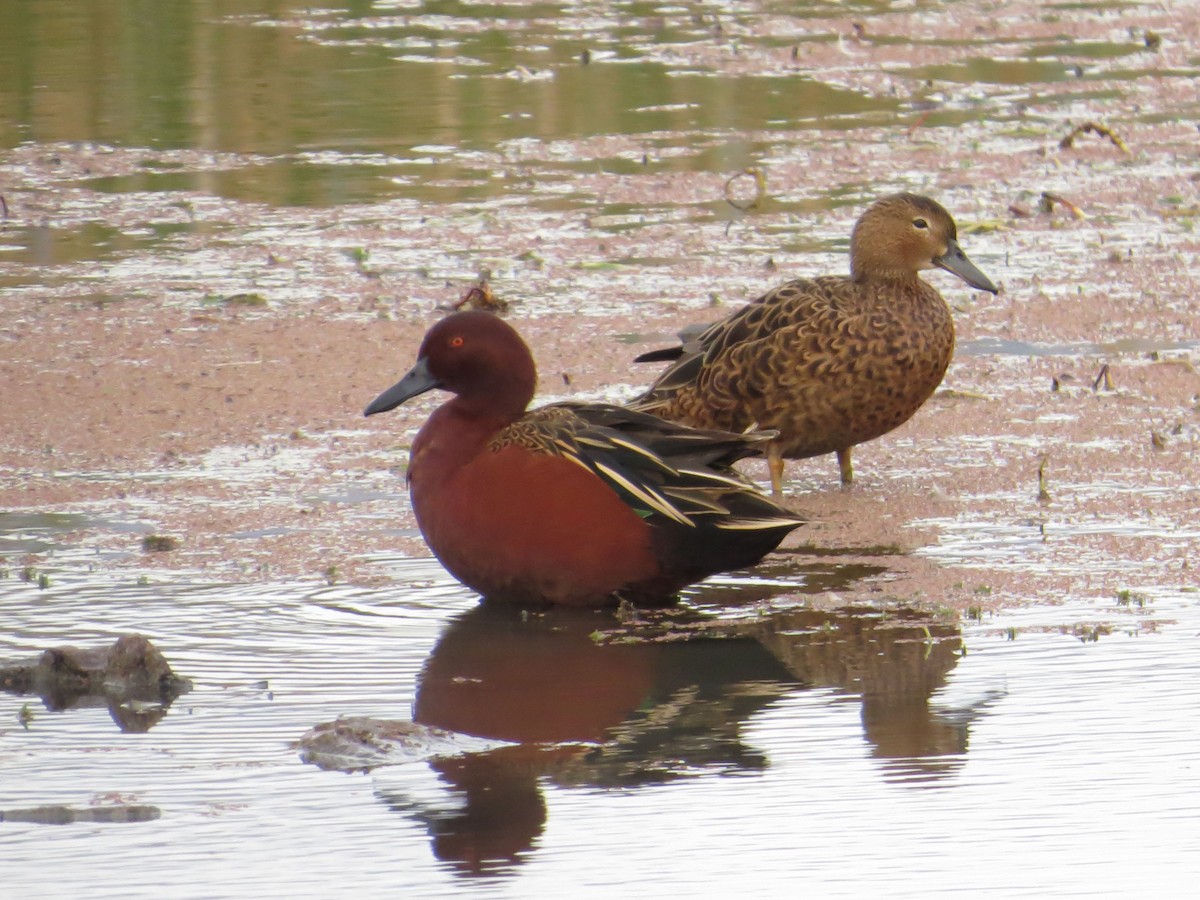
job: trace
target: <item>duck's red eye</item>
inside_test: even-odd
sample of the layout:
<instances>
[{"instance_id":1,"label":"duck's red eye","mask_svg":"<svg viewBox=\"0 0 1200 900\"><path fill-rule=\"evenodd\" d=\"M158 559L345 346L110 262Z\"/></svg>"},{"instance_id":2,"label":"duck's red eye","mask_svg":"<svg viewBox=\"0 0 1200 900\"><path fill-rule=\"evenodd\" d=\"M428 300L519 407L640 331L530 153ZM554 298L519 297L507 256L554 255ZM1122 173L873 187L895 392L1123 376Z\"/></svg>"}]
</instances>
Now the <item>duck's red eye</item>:
<instances>
[{"instance_id":1,"label":"duck's red eye","mask_svg":"<svg viewBox=\"0 0 1200 900\"><path fill-rule=\"evenodd\" d=\"M456 336L450 339L449 343L451 347L456 348L463 346L464 342L464 338L460 336Z\"/></svg>"}]
</instances>

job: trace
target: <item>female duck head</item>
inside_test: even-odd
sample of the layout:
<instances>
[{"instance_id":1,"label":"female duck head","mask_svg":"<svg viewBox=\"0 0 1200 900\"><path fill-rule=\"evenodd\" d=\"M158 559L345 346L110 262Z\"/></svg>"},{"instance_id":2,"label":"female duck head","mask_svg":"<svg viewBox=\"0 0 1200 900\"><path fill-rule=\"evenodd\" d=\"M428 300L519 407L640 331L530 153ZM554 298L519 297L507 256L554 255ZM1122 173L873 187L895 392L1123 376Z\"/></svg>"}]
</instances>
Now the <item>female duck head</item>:
<instances>
[{"instance_id":1,"label":"female duck head","mask_svg":"<svg viewBox=\"0 0 1200 900\"><path fill-rule=\"evenodd\" d=\"M368 416L387 411L428 390L439 388L458 395L455 404L463 411L515 419L523 413L534 393L536 382L536 369L529 349L516 331L492 313L474 310L447 316L432 327L421 344L417 362L404 377L369 404L364 413Z\"/></svg>"},{"instance_id":2,"label":"female duck head","mask_svg":"<svg viewBox=\"0 0 1200 900\"><path fill-rule=\"evenodd\" d=\"M851 237L851 272L855 282L886 281L916 281L918 271L936 267L950 271L977 289L997 293L997 287L967 257L957 242L956 225L949 213L932 199L907 192L882 198L871 205L856 222Z\"/></svg>"}]
</instances>

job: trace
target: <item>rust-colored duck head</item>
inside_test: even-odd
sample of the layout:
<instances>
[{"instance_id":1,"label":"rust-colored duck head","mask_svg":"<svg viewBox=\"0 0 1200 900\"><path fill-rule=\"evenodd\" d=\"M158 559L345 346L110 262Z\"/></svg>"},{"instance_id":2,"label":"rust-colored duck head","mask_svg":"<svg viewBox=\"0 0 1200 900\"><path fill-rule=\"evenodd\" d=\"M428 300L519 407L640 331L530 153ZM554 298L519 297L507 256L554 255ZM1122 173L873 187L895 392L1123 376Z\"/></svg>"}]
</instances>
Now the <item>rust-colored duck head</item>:
<instances>
[{"instance_id":1,"label":"rust-colored duck head","mask_svg":"<svg viewBox=\"0 0 1200 900\"><path fill-rule=\"evenodd\" d=\"M953 273L974 288L997 294L997 287L971 262L958 244L956 226L952 217L941 205L929 198L909 193L900 193L876 200L861 216L853 228L850 251L852 279L858 283L877 281L911 282L917 280L917 272L937 267Z\"/></svg>"},{"instance_id":2,"label":"rust-colored duck head","mask_svg":"<svg viewBox=\"0 0 1200 900\"><path fill-rule=\"evenodd\" d=\"M428 331L420 347L416 365L396 384L379 395L364 411L366 416L388 411L423 392L439 388L457 395L456 405L463 411L513 421L522 415L535 392L537 368L528 347L514 329L492 313L475 309L443 318Z\"/></svg>"}]
</instances>

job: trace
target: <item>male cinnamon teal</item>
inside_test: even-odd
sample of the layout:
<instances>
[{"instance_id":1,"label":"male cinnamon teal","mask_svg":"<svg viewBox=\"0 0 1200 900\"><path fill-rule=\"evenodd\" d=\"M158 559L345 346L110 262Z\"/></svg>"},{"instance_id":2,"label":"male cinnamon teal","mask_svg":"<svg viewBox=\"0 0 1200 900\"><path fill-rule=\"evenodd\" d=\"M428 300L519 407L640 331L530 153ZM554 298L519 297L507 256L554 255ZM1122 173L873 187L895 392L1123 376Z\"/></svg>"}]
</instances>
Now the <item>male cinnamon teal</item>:
<instances>
[{"instance_id":1,"label":"male cinnamon teal","mask_svg":"<svg viewBox=\"0 0 1200 900\"><path fill-rule=\"evenodd\" d=\"M995 293L998 289L967 257L958 244L955 221L943 207L927 197L902 192L877 200L858 219L851 236L849 277L826 276L785 283L693 337L684 332L684 345L641 355L637 361L676 360L631 407L697 427L740 432L756 428L776 430L767 452L773 492L782 493L783 460L805 458L836 452L843 484L853 481L851 447L887 433L908 420L939 386L953 354L955 335L951 312L938 292L919 277L919 271L936 267L952 272L974 288Z\"/></svg>"},{"instance_id":2,"label":"male cinnamon teal","mask_svg":"<svg viewBox=\"0 0 1200 900\"><path fill-rule=\"evenodd\" d=\"M425 336L414 368L366 407L365 416L387 411L435 387L455 395L431 414L412 444L407 475L415 516L428 545L450 573L488 599L528 604L609 605L624 599L637 603L667 603L679 588L720 571L753 565L803 522L762 495L731 467L736 460L761 452L768 435L746 435L697 430L614 405L561 403L526 411L537 383L533 356L514 328L487 311L467 311L442 318Z\"/></svg>"}]
</instances>

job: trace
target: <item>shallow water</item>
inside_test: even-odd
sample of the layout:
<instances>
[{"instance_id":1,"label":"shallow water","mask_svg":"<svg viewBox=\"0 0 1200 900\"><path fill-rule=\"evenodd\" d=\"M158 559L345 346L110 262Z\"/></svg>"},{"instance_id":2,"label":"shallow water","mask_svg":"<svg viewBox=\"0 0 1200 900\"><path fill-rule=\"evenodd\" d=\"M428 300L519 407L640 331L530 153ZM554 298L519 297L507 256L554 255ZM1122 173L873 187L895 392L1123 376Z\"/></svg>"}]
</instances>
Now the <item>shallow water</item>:
<instances>
[{"instance_id":1,"label":"shallow water","mask_svg":"<svg viewBox=\"0 0 1200 900\"><path fill-rule=\"evenodd\" d=\"M880 891L926 897L934 885L1010 893L1116 895L1164 888L1197 864L1200 836L1190 827L1200 796L1192 771L1200 759L1200 703L1193 685L1200 595L1152 589L1118 601L1008 610L964 625L886 607L821 612L806 607L795 580L764 607L751 578L723 592L702 588L668 630L679 635L711 607L752 613L732 628L665 643L624 643L611 615L513 617L488 613L430 562L396 559L397 585L381 590L295 585L135 584L108 578L69 577L45 590L10 579L0 584L0 659L19 658L56 642L100 644L132 628L150 637L194 684L148 732L124 734L104 705L49 712L34 698L0 695L5 889L17 896L131 896L153 883L174 896L326 896L351 882L356 892L458 895L469 885L490 896L539 896L567 891L647 896L682 887L706 896L743 884L750 863L758 889L774 894L810 886L827 896ZM409 760L350 775L302 763L294 743L310 728L345 715L416 721L487 739L490 744L411 750ZM131 807L147 821L52 824L11 820L49 806L79 811Z\"/></svg>"},{"instance_id":2,"label":"shallow water","mask_svg":"<svg viewBox=\"0 0 1200 900\"><path fill-rule=\"evenodd\" d=\"M1166 894L1200 871L1198 663L1200 600L1192 568L1162 579L1163 559L1193 556L1200 532L1156 510L1189 489L1141 462L1119 435L1096 450L1124 450L1132 461L1112 481L1053 471L1056 506L1027 516L1004 508L1026 485L980 489L972 513L916 521L937 536L920 556L967 571L1095 577L1088 589L1004 596L1002 609L955 612L936 586L911 610L887 589L898 550L797 551L695 589L677 614L623 626L606 614L506 617L485 612L431 560L377 557L385 589L299 581L215 583L204 573L135 567L132 552L98 551L96 535L153 532L154 502L122 516L81 502L69 512L0 511L0 664L25 660L54 645L98 646L133 630L149 637L193 686L166 709L93 700L52 711L37 698L0 693L0 886L10 896L598 896L727 895L753 886L763 896L853 896ZM340 8L261 0L181 1L151 12L137 2L10 4L1 14L0 145L10 177L0 244L0 287L17 299L209 309L238 294L261 294L278 314L309 314L348 282L378 284L387 301L349 314L409 316L447 298L446 284L492 266L537 311L627 316L631 341L650 341L633 316L647 304L712 307L755 290L797 256L809 272L844 254L846 214L876 190L867 171L809 176L809 166L861 141L900 186L920 188L922 176L886 159L904 141L923 154L919 126L964 126L973 146L1019 157L1103 100L1133 123L1190 118L1194 92L1164 109L1144 102L1194 80L1194 56L1157 69L1119 3L1056 4L1060 33L939 36L927 23L956 6L914 15L912 34L883 34L872 46L915 54L867 73L847 16L882 31L907 5L800 3L352 3ZM1145 333L1114 321L1076 338L991 331L959 342L961 358L990 360L1011 382L1027 360L1195 356L1185 255L1150 287L1175 325ZM213 479L237 489L228 503L266 504L265 493L319 465L315 448L230 448L143 472L57 470L62 484ZM1045 292L1075 297L1102 257L1143 239L1117 232L1099 252L1067 229L1024 238L1024 261L1010 268L1004 231L971 234L971 257L999 278L1046 277ZM296 746L312 727L355 716L450 729L457 737L421 736L370 772L322 770ZM1006 434L958 439L952 451L907 465L986 469L996 453L1043 447L1044 435ZM767 158L774 165L768 206L743 216L720 193L726 177ZM716 221L730 239L719 297L691 231ZM402 494L371 481L304 498L357 511ZM1074 40L1073 14L1111 18L1104 40ZM1040 184L1012 177L1021 192L1073 188L1071 165ZM1089 497L1128 496L1128 511L1091 515ZM872 584L877 603L845 607L837 594ZM1157 238L1191 253L1187 226ZM1123 165L1176 171L1150 152ZM1112 268L1112 291L1143 297ZM519 251L497 234L527 236ZM1034 287L1009 303L1034 305Z\"/></svg>"}]
</instances>

